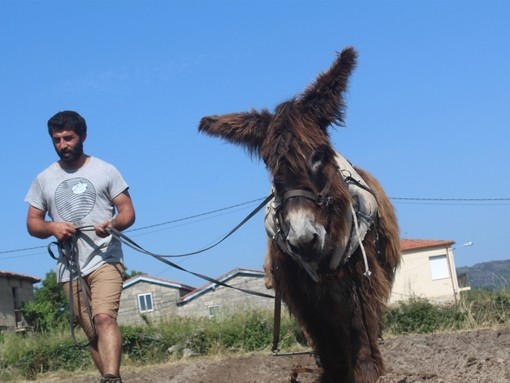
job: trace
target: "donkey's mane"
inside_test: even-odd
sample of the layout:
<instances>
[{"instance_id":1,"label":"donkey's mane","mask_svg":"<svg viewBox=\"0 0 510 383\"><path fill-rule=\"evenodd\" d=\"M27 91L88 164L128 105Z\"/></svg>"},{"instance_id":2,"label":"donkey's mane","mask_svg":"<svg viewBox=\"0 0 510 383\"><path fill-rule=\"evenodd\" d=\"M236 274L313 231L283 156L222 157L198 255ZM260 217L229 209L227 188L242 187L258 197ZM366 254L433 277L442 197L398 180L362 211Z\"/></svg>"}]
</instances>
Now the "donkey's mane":
<instances>
[{"instance_id":1,"label":"donkey's mane","mask_svg":"<svg viewBox=\"0 0 510 383\"><path fill-rule=\"evenodd\" d=\"M317 148L323 146L331 146L327 132L319 128L316 122L301 111L301 105L293 99L279 105L276 109L274 115L274 121L269 127L265 141L261 148L261 155L269 169L273 172L277 171L282 159L285 158L285 162L291 172L295 174L301 174L306 173L307 166L306 162Z\"/></svg>"}]
</instances>

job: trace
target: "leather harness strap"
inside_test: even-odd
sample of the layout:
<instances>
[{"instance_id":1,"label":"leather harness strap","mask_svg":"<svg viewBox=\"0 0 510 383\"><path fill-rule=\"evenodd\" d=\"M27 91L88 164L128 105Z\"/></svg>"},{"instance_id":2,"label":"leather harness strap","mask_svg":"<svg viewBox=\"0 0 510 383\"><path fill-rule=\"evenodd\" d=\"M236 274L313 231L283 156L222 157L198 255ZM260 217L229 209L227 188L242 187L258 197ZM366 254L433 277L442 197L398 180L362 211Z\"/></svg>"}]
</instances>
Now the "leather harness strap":
<instances>
[{"instance_id":1,"label":"leather harness strap","mask_svg":"<svg viewBox=\"0 0 510 383\"><path fill-rule=\"evenodd\" d=\"M272 352L277 355L280 350L279 347L280 334L281 322L281 293L275 288L274 310L273 331L273 337Z\"/></svg>"}]
</instances>

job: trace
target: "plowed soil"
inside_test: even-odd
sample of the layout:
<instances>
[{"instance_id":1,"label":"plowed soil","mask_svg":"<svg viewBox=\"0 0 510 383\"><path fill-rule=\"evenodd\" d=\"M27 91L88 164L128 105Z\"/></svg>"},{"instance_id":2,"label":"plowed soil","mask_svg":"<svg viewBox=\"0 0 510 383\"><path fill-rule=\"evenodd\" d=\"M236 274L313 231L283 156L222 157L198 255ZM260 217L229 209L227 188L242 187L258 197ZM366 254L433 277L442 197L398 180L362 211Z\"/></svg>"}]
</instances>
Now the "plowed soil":
<instances>
[{"instance_id":1,"label":"plowed soil","mask_svg":"<svg viewBox=\"0 0 510 383\"><path fill-rule=\"evenodd\" d=\"M501 383L510 382L510 329L503 328L423 335L411 335L388 338L381 346L386 364L386 374L380 378L379 383ZM309 355L277 356L268 353L222 358L191 358L181 362L175 362L157 366L135 367L126 366L123 370L123 379L125 383L145 382L176 383L224 383L290 383L292 372L297 382L306 383L315 382L319 374L313 358ZM97 382L99 377L93 372L40 378L36 382L56 383L61 382L88 383Z\"/></svg>"}]
</instances>

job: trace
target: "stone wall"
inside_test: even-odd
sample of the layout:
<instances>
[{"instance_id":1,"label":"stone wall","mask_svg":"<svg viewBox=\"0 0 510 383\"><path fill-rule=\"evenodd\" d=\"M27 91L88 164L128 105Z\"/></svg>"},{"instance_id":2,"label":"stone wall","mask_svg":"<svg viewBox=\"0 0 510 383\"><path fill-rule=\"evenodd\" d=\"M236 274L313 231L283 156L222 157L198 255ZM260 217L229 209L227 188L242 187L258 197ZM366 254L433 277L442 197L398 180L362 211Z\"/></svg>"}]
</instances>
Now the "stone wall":
<instances>
[{"instance_id":1,"label":"stone wall","mask_svg":"<svg viewBox=\"0 0 510 383\"><path fill-rule=\"evenodd\" d=\"M119 324L133 325L146 323L144 318L152 323L155 323L177 316L177 303L180 297L180 289L158 284L141 281L123 290L121 297L120 307L118 317ZM140 312L139 305L139 301L138 296L141 294L152 294L153 311Z\"/></svg>"},{"instance_id":2,"label":"stone wall","mask_svg":"<svg viewBox=\"0 0 510 383\"><path fill-rule=\"evenodd\" d=\"M219 285L212 285L195 295L191 293L179 304L177 314L182 317L209 317L227 315L231 313L247 310L263 309L264 310L273 310L274 306L274 300L270 298L261 297ZM248 276L240 274L225 282L226 284L239 288L255 291L270 295L273 295L273 291L265 288L263 274Z\"/></svg>"},{"instance_id":3,"label":"stone wall","mask_svg":"<svg viewBox=\"0 0 510 383\"><path fill-rule=\"evenodd\" d=\"M34 299L33 282L21 278L0 276L0 329L15 329L17 322L24 321L19 310L23 304Z\"/></svg>"},{"instance_id":4,"label":"stone wall","mask_svg":"<svg viewBox=\"0 0 510 383\"><path fill-rule=\"evenodd\" d=\"M274 310L274 299L250 294L245 292L215 284L210 283L201 288L194 290L189 286L145 275L126 282L122 293L118 318L119 325L138 325L146 323L155 323L177 317L188 317L193 318L206 317L217 317L247 310ZM258 292L272 296L274 291L265 289L263 272L258 270L242 269L236 269L222 277L220 281L236 288ZM153 310L141 312L139 305L139 298L140 294L150 294L153 306Z\"/></svg>"}]
</instances>

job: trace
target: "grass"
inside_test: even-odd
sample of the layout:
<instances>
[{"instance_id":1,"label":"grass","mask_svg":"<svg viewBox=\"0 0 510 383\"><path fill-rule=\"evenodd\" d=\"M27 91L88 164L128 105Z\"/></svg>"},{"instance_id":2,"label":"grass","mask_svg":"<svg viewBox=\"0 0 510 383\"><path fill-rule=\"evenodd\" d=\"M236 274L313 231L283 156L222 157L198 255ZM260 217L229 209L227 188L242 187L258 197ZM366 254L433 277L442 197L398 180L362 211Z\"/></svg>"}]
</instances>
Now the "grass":
<instances>
[{"instance_id":1,"label":"grass","mask_svg":"<svg viewBox=\"0 0 510 383\"><path fill-rule=\"evenodd\" d=\"M123 366L139 366L180 360L187 353L209 356L266 351L271 352L273 320L271 312L254 311L217 319L188 319L178 318L166 322L136 326L121 326L123 341ZM87 350L76 346L67 330L43 333L30 333L25 336L20 336L14 333L6 333L0 336L0 382L7 382L19 380L35 380L38 375L56 372L87 371L94 368ZM283 315L281 325L281 346L290 349L303 348L297 341L302 338L299 328L288 315ZM83 343L83 337L79 341Z\"/></svg>"},{"instance_id":2,"label":"grass","mask_svg":"<svg viewBox=\"0 0 510 383\"><path fill-rule=\"evenodd\" d=\"M185 319L179 318L166 322L136 326L122 326L123 344L123 365L133 367L180 360L186 352L211 357L236 353L271 352L272 340L273 318L271 312L254 311L217 319ZM387 309L383 319L385 334L394 335L417 333L426 333L506 326L510 325L510 290L493 291L474 290L465 293L459 303L447 305L435 305L423 299L414 298ZM0 381L9 382L23 379L32 381L42 374L59 373L63 374L79 371L89 371L94 368L86 349L77 348L70 336L69 331L55 330L47 333L31 333L25 336L10 333L0 334ZM301 331L290 316L283 315L281 325L281 335L280 346L282 350L293 351L307 349Z\"/></svg>"},{"instance_id":3,"label":"grass","mask_svg":"<svg viewBox=\"0 0 510 383\"><path fill-rule=\"evenodd\" d=\"M504 290L495 291L473 290L464 293L458 304L435 305L424 299L418 298L413 298L396 306L388 308L384 316L383 324L385 331L396 335L412 333L428 333L445 331L468 330L478 328L498 327L510 324L510 290Z\"/></svg>"}]
</instances>

